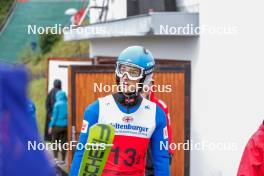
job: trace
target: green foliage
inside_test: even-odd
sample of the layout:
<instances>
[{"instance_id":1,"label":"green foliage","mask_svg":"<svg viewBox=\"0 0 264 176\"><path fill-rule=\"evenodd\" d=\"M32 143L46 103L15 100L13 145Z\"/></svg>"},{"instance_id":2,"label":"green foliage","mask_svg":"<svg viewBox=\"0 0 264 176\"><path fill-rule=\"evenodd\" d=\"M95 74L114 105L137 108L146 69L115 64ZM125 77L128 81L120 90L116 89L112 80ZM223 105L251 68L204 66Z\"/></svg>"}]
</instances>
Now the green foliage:
<instances>
[{"instance_id":1,"label":"green foliage","mask_svg":"<svg viewBox=\"0 0 264 176\"><path fill-rule=\"evenodd\" d=\"M39 36L39 43L42 54L45 54L49 52L56 43L57 42L61 39L61 35L56 34L52 34L50 31L50 30L45 33Z\"/></svg>"},{"instance_id":2,"label":"green foliage","mask_svg":"<svg viewBox=\"0 0 264 176\"><path fill-rule=\"evenodd\" d=\"M23 63L26 64L30 62L34 63L35 66L38 62L39 62L41 58L40 54L36 51L34 51L32 50L30 45L29 44L25 46L18 55L18 60Z\"/></svg>"},{"instance_id":3,"label":"green foliage","mask_svg":"<svg viewBox=\"0 0 264 176\"><path fill-rule=\"evenodd\" d=\"M26 47L24 47L18 55L18 60L25 64L29 62L33 56L33 52L28 44Z\"/></svg>"}]
</instances>

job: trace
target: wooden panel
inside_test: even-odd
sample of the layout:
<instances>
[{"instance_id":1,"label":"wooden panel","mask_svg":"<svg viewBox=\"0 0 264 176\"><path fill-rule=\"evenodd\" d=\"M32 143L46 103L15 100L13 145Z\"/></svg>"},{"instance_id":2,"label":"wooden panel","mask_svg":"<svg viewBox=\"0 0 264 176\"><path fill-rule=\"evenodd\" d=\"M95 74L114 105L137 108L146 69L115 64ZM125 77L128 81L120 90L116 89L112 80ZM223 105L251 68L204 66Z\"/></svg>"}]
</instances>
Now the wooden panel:
<instances>
[{"instance_id":1,"label":"wooden panel","mask_svg":"<svg viewBox=\"0 0 264 176\"><path fill-rule=\"evenodd\" d=\"M109 93L104 92L94 91L94 83L100 84L101 83L104 85L111 85L115 83L115 75L112 73L88 73L90 74L84 73L80 73L76 75L76 83L75 81L76 89L76 108L77 106L76 110L76 123L77 135L79 136L80 131L81 129L84 112L85 108L94 101L98 98L101 97L108 95Z\"/></svg>"},{"instance_id":2,"label":"wooden panel","mask_svg":"<svg viewBox=\"0 0 264 176\"><path fill-rule=\"evenodd\" d=\"M48 58L48 61L80 61L81 63L81 61L85 62L89 61L93 62L95 60L91 58Z\"/></svg>"},{"instance_id":3,"label":"wooden panel","mask_svg":"<svg viewBox=\"0 0 264 176\"><path fill-rule=\"evenodd\" d=\"M172 92L166 93L168 92L159 92L155 93L155 96L160 99L164 101L168 106L171 119L172 135L173 137L172 142L176 143L183 143L185 139L184 131L184 103L185 105L184 98L184 73L177 73L170 72L166 73L155 73L154 76L155 84L158 85L165 85L170 84L172 89ZM184 174L184 150L175 150L175 152L173 156L171 168L171 175L176 176L183 176Z\"/></svg>"},{"instance_id":4,"label":"wooden panel","mask_svg":"<svg viewBox=\"0 0 264 176\"><path fill-rule=\"evenodd\" d=\"M72 139L72 117L73 119L72 114L72 102L73 98L72 91L73 88L71 83L70 85L72 78L73 75L72 66L70 66L68 72L68 85L69 83L68 88L68 125L67 129L68 127L67 133L68 141L71 141ZM67 155L68 159L68 163L71 163L73 158L72 151L70 150L68 150L68 154ZM68 172L70 169L70 164L68 164L67 166Z\"/></svg>"},{"instance_id":5,"label":"wooden panel","mask_svg":"<svg viewBox=\"0 0 264 176\"><path fill-rule=\"evenodd\" d=\"M155 62L157 67L161 65L175 65L173 66L185 65L189 64L189 61L173 60L169 59L165 59L155 58ZM98 64L111 64L115 65L116 63L116 61L117 57L111 57L101 56L97 56L95 59L95 63Z\"/></svg>"}]
</instances>

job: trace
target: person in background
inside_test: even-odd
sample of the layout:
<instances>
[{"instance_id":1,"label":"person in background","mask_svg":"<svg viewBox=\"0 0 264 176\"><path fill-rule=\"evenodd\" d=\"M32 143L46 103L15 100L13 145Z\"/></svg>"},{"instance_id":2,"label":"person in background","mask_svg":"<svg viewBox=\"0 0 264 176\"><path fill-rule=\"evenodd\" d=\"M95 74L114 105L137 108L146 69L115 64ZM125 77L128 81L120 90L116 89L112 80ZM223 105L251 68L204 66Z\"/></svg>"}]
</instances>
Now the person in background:
<instances>
[{"instance_id":1,"label":"person in background","mask_svg":"<svg viewBox=\"0 0 264 176\"><path fill-rule=\"evenodd\" d=\"M63 91L58 91L56 94L56 100L53 108L51 122L50 120L48 133L52 135L52 142L56 142L57 140L58 144L61 140L61 145L62 145L67 142L67 121L68 123L67 116L68 116L67 111L67 100L66 93ZM54 152L55 162L58 164L65 164L66 150L61 150L62 157L62 161L58 161L58 150L54 150Z\"/></svg>"},{"instance_id":2,"label":"person in background","mask_svg":"<svg viewBox=\"0 0 264 176\"><path fill-rule=\"evenodd\" d=\"M54 86L50 92L49 93L46 99L46 118L45 131L44 140L46 141L50 141L51 139L51 137L48 132L48 124L50 123L53 107L53 106L55 102L56 97L56 93L60 90L61 90L61 81L59 79L55 79L53 84Z\"/></svg>"},{"instance_id":3,"label":"person in background","mask_svg":"<svg viewBox=\"0 0 264 176\"><path fill-rule=\"evenodd\" d=\"M164 131L164 135L167 136L168 140L168 143L170 144L172 140L172 134L170 122L170 117L168 109L168 107L165 102L155 97L154 92L155 91L153 86L154 84L154 80L152 79L148 85L148 89L147 90L142 92L142 96L161 107L162 110L166 113L166 117L167 131ZM147 153L147 158L145 174L147 176L154 176L154 170L153 161L151 155L151 144L150 142ZM170 165L171 163L171 159L174 152L174 151L169 148L170 160ZM169 146L171 145L167 145Z\"/></svg>"},{"instance_id":4,"label":"person in background","mask_svg":"<svg viewBox=\"0 0 264 176\"><path fill-rule=\"evenodd\" d=\"M264 157L263 159L264 153L264 121L263 121L259 128L252 136L249 140L244 150L240 163L238 171L237 176L263 176L264 174Z\"/></svg>"}]
</instances>

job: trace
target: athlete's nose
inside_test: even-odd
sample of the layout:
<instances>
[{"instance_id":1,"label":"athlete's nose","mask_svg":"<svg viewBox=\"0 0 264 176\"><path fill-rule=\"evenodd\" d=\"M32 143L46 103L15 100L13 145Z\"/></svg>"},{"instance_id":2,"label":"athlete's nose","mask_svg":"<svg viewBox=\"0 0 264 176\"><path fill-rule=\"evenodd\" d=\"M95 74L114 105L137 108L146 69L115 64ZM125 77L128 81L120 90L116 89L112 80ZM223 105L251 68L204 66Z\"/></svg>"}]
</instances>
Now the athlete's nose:
<instances>
[{"instance_id":1,"label":"athlete's nose","mask_svg":"<svg viewBox=\"0 0 264 176\"><path fill-rule=\"evenodd\" d=\"M125 73L122 78L124 80L122 81L127 81L128 79L128 75Z\"/></svg>"}]
</instances>

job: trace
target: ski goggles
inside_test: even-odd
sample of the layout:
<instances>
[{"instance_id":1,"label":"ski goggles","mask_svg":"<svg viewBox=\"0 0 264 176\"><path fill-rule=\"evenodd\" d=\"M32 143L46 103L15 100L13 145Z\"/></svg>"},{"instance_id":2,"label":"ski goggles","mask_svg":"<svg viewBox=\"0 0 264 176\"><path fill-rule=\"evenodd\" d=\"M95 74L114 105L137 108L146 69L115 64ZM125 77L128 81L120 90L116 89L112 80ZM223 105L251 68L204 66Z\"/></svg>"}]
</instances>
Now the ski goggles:
<instances>
[{"instance_id":1,"label":"ski goggles","mask_svg":"<svg viewBox=\"0 0 264 176\"><path fill-rule=\"evenodd\" d=\"M129 80L138 80L143 78L144 70L144 68L138 66L130 63L123 63L117 62L116 71L115 71L117 76L120 78L122 78L125 74L127 75Z\"/></svg>"}]
</instances>

